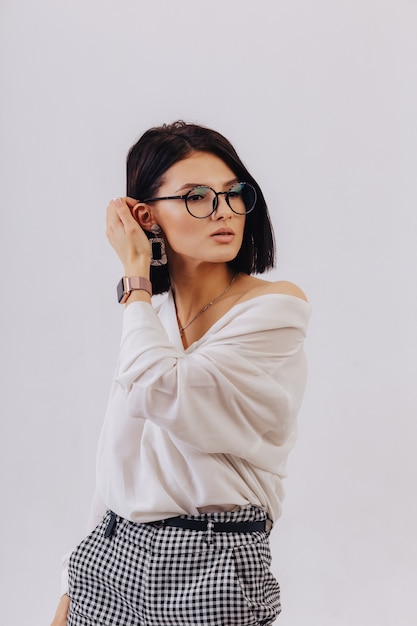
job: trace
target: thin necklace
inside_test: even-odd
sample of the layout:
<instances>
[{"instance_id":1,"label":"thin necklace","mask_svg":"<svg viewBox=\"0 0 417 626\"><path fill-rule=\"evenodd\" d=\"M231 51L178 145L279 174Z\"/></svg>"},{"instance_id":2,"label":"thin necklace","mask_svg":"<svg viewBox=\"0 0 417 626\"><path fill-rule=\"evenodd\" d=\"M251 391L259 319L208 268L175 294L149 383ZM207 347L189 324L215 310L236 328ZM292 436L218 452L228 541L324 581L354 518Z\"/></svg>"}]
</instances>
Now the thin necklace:
<instances>
[{"instance_id":1,"label":"thin necklace","mask_svg":"<svg viewBox=\"0 0 417 626\"><path fill-rule=\"evenodd\" d=\"M209 302L198 312L196 316L191 319L188 323L183 326L179 326L179 331L182 338L184 330L190 326L194 321L206 311L216 302L227 293L230 289L234 281L238 274L239 273L235 273L227 286L219 295ZM178 314L177 317L179 323L181 323L179 319Z\"/></svg>"}]
</instances>

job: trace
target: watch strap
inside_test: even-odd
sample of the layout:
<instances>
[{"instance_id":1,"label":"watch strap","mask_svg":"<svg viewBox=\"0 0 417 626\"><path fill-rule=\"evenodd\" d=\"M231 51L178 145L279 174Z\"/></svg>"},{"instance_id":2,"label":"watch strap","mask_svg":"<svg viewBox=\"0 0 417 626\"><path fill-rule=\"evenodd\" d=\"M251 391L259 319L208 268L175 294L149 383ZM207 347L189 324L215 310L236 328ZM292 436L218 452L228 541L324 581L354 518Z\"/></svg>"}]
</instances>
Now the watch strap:
<instances>
[{"instance_id":1,"label":"watch strap","mask_svg":"<svg viewBox=\"0 0 417 626\"><path fill-rule=\"evenodd\" d=\"M132 291L137 290L145 290L152 298L152 285L151 281L144 277L139 276L135 276L129 277L123 276L118 285L118 300L120 304L124 304L129 297Z\"/></svg>"}]
</instances>

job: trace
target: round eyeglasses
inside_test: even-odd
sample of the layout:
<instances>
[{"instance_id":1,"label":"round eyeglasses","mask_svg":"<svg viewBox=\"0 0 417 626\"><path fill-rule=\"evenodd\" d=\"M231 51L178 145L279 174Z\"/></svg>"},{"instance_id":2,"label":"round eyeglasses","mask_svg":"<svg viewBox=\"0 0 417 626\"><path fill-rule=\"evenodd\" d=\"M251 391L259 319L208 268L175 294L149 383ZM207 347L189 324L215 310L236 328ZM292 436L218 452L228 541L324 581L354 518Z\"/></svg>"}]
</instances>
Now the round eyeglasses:
<instances>
[{"instance_id":1,"label":"round eyeglasses","mask_svg":"<svg viewBox=\"0 0 417 626\"><path fill-rule=\"evenodd\" d=\"M196 186L189 190L186 194L182 195L163 197L155 197L146 199L141 202L148 203L163 200L184 200L186 208L190 215L196 218L201 219L206 218L213 214L217 209L220 195L224 195L228 205L233 212L240 215L245 215L249 213L254 209L257 199L257 193L255 188L250 184L244 182L240 182L233 185L228 191L218 192L208 186L202 185Z\"/></svg>"}]
</instances>

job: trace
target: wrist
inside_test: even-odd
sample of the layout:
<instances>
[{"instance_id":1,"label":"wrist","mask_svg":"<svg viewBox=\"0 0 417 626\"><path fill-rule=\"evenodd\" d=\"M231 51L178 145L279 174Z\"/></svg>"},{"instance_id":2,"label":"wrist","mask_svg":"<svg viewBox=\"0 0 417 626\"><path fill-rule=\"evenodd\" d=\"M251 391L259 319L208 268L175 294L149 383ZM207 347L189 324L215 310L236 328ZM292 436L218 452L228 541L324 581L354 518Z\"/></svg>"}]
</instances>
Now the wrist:
<instances>
[{"instance_id":1,"label":"wrist","mask_svg":"<svg viewBox=\"0 0 417 626\"><path fill-rule=\"evenodd\" d=\"M142 260L137 260L125 263L124 266L124 275L129 277L134 276L141 276L149 280L150 276L150 258L146 260L140 259Z\"/></svg>"},{"instance_id":2,"label":"wrist","mask_svg":"<svg viewBox=\"0 0 417 626\"><path fill-rule=\"evenodd\" d=\"M133 290L127 298L125 302L124 301L125 306L127 306L132 303L135 302L143 302L152 303L151 297L147 291L141 290Z\"/></svg>"}]
</instances>

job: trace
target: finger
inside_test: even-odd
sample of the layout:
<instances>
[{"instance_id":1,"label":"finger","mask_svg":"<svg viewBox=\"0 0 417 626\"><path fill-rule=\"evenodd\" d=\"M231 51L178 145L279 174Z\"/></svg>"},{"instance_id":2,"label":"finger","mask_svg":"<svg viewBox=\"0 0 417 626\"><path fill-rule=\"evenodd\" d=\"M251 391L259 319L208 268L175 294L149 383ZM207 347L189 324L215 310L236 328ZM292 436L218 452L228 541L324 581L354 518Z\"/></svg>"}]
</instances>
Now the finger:
<instances>
[{"instance_id":1,"label":"finger","mask_svg":"<svg viewBox=\"0 0 417 626\"><path fill-rule=\"evenodd\" d=\"M138 200L130 197L123 197L125 198L120 198L131 208L133 208L135 205L140 204L141 204Z\"/></svg>"},{"instance_id":2,"label":"finger","mask_svg":"<svg viewBox=\"0 0 417 626\"><path fill-rule=\"evenodd\" d=\"M106 212L106 222L107 226L112 226L114 227L123 225L118 212L118 206L115 199L111 201L107 207Z\"/></svg>"},{"instance_id":3,"label":"finger","mask_svg":"<svg viewBox=\"0 0 417 626\"><path fill-rule=\"evenodd\" d=\"M138 202L132 198L114 198L109 204L107 211L107 218L106 223L107 225L106 232L109 239L117 233L121 234L121 231L130 236L135 236L142 228L138 216L138 210L143 204ZM128 202L133 205L133 209L129 206Z\"/></svg>"},{"instance_id":4,"label":"finger","mask_svg":"<svg viewBox=\"0 0 417 626\"><path fill-rule=\"evenodd\" d=\"M133 223L137 221L133 219L131 209L129 205L126 202L124 198L114 198L110 203L109 208L111 214L112 208L117 215L124 228L132 228Z\"/></svg>"},{"instance_id":5,"label":"finger","mask_svg":"<svg viewBox=\"0 0 417 626\"><path fill-rule=\"evenodd\" d=\"M106 234L108 239L112 241L115 237L118 238L127 231L127 225L129 218L131 227L135 222L130 215L130 211L128 207L122 203L119 199L115 199L109 202L106 212Z\"/></svg>"},{"instance_id":6,"label":"finger","mask_svg":"<svg viewBox=\"0 0 417 626\"><path fill-rule=\"evenodd\" d=\"M133 217L138 224L140 224L140 222L138 218L138 214L139 208L144 206L144 203L140 202L133 198L127 197L123 199L121 199L125 201L129 208Z\"/></svg>"},{"instance_id":7,"label":"finger","mask_svg":"<svg viewBox=\"0 0 417 626\"><path fill-rule=\"evenodd\" d=\"M133 226L129 216L121 212L122 206L126 208L129 212L135 222L142 228L141 222L139 218L139 213L140 209L146 207L146 206L143 202L139 202L133 198L127 197L123 198L117 198L113 200L113 201L116 206L122 222L125 228Z\"/></svg>"}]
</instances>

